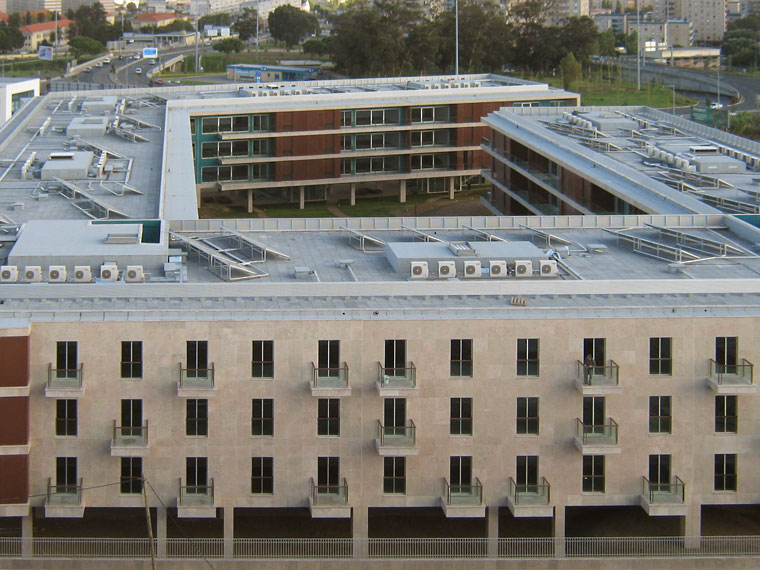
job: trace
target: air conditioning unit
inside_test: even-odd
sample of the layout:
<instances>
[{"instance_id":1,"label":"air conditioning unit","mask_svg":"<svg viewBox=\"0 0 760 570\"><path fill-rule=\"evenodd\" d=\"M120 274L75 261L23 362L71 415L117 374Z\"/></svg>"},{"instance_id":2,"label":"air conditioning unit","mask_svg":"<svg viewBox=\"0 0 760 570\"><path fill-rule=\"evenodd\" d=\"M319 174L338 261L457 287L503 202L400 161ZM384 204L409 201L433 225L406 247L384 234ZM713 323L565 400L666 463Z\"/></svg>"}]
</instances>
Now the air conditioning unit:
<instances>
[{"instance_id":1,"label":"air conditioning unit","mask_svg":"<svg viewBox=\"0 0 760 570\"><path fill-rule=\"evenodd\" d=\"M144 269L142 265L135 265L133 266L127 266L125 273L125 280L128 282L141 282L145 281Z\"/></svg>"},{"instance_id":2,"label":"air conditioning unit","mask_svg":"<svg viewBox=\"0 0 760 570\"><path fill-rule=\"evenodd\" d=\"M90 282L92 281L92 274L90 266L74 266L74 278L75 282L81 283Z\"/></svg>"},{"instance_id":3,"label":"air conditioning unit","mask_svg":"<svg viewBox=\"0 0 760 570\"><path fill-rule=\"evenodd\" d=\"M539 264L540 276L543 277L555 277L559 275L557 261L555 260L540 260Z\"/></svg>"},{"instance_id":4,"label":"air conditioning unit","mask_svg":"<svg viewBox=\"0 0 760 570\"><path fill-rule=\"evenodd\" d=\"M429 275L428 264L426 261L411 261L411 279L427 279Z\"/></svg>"},{"instance_id":5,"label":"air conditioning unit","mask_svg":"<svg viewBox=\"0 0 760 570\"><path fill-rule=\"evenodd\" d=\"M18 270L17 266L2 266L0 269L0 282L6 283L18 281Z\"/></svg>"},{"instance_id":6,"label":"air conditioning unit","mask_svg":"<svg viewBox=\"0 0 760 570\"><path fill-rule=\"evenodd\" d=\"M24 276L26 281L31 282L42 282L42 268L39 266L26 266L24 272Z\"/></svg>"},{"instance_id":7,"label":"air conditioning unit","mask_svg":"<svg viewBox=\"0 0 760 570\"><path fill-rule=\"evenodd\" d=\"M115 282L118 278L118 268L116 264L103 264L100 269L100 279L104 281L113 281Z\"/></svg>"},{"instance_id":8,"label":"air conditioning unit","mask_svg":"<svg viewBox=\"0 0 760 570\"><path fill-rule=\"evenodd\" d=\"M48 282L59 283L66 282L67 277L66 266L54 265L56 266L49 266L48 271Z\"/></svg>"},{"instance_id":9,"label":"air conditioning unit","mask_svg":"<svg viewBox=\"0 0 760 570\"><path fill-rule=\"evenodd\" d=\"M494 261L490 261L489 266L489 274L491 278L503 278L507 277L507 265L506 261L502 260L498 260Z\"/></svg>"},{"instance_id":10,"label":"air conditioning unit","mask_svg":"<svg viewBox=\"0 0 760 570\"><path fill-rule=\"evenodd\" d=\"M454 261L438 261L438 276L441 278L451 278L456 276L456 266Z\"/></svg>"},{"instance_id":11,"label":"air conditioning unit","mask_svg":"<svg viewBox=\"0 0 760 570\"><path fill-rule=\"evenodd\" d=\"M464 269L463 276L466 278L478 278L482 276L482 270L480 261L464 261Z\"/></svg>"},{"instance_id":12,"label":"air conditioning unit","mask_svg":"<svg viewBox=\"0 0 760 570\"><path fill-rule=\"evenodd\" d=\"M515 277L532 277L533 267L532 261L528 260L515 260Z\"/></svg>"}]
</instances>

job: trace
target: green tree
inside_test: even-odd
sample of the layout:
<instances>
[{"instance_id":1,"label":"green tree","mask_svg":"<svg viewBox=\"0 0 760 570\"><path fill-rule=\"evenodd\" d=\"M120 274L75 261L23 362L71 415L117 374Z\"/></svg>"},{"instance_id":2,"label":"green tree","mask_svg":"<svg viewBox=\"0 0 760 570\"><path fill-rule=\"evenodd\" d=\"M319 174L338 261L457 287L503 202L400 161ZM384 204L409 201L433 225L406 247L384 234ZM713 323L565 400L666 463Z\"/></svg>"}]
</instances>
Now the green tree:
<instances>
[{"instance_id":1,"label":"green tree","mask_svg":"<svg viewBox=\"0 0 760 570\"><path fill-rule=\"evenodd\" d=\"M94 55L103 51L104 47L102 43L89 37L78 36L70 39L69 42L69 48L74 52L77 57L83 54L89 54Z\"/></svg>"},{"instance_id":2,"label":"green tree","mask_svg":"<svg viewBox=\"0 0 760 570\"><path fill-rule=\"evenodd\" d=\"M248 40L250 38L255 37L257 28L257 20L258 14L256 10L249 8L245 8L243 12L236 20L233 25L233 29L238 33L240 39L244 41Z\"/></svg>"},{"instance_id":3,"label":"green tree","mask_svg":"<svg viewBox=\"0 0 760 570\"><path fill-rule=\"evenodd\" d=\"M214 50L229 54L233 52L239 53L241 51L245 48L245 43L238 38L226 38L219 41L214 44Z\"/></svg>"},{"instance_id":4,"label":"green tree","mask_svg":"<svg viewBox=\"0 0 760 570\"><path fill-rule=\"evenodd\" d=\"M322 39L318 38L312 38L302 43L302 48L304 52L312 56L318 57L326 54L328 49L328 45Z\"/></svg>"},{"instance_id":5,"label":"green tree","mask_svg":"<svg viewBox=\"0 0 760 570\"><path fill-rule=\"evenodd\" d=\"M615 35L611 28L609 29L599 35L598 42L598 54L603 56L612 57L616 55L616 49L615 51L616 44Z\"/></svg>"},{"instance_id":6,"label":"green tree","mask_svg":"<svg viewBox=\"0 0 760 570\"><path fill-rule=\"evenodd\" d=\"M560 35L563 51L572 53L577 61L582 65L588 65L590 60L590 56L598 50L597 42L599 34L598 30L593 20L588 17L573 17L566 20Z\"/></svg>"},{"instance_id":7,"label":"green tree","mask_svg":"<svg viewBox=\"0 0 760 570\"><path fill-rule=\"evenodd\" d=\"M17 27L12 26L8 24L0 24L0 52L7 53L21 48L24 44L24 37Z\"/></svg>"},{"instance_id":8,"label":"green tree","mask_svg":"<svg viewBox=\"0 0 760 570\"><path fill-rule=\"evenodd\" d=\"M572 52L568 52L560 63L560 67L562 75L563 88L567 90L571 89L572 85L580 78L581 70L581 65L575 58Z\"/></svg>"},{"instance_id":9,"label":"green tree","mask_svg":"<svg viewBox=\"0 0 760 570\"><path fill-rule=\"evenodd\" d=\"M270 13L268 17L268 25L270 33L275 40L285 43L288 48L291 48L299 43L308 35L319 31L319 25L316 16L290 5L282 5Z\"/></svg>"}]
</instances>

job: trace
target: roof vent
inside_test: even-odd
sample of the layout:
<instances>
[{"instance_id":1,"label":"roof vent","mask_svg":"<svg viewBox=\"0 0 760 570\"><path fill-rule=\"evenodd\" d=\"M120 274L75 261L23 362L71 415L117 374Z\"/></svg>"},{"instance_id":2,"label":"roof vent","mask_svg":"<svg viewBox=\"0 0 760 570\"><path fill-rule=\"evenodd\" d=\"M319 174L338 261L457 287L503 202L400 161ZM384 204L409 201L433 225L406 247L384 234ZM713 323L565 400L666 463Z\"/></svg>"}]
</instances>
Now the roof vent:
<instances>
[{"instance_id":1,"label":"roof vent","mask_svg":"<svg viewBox=\"0 0 760 570\"><path fill-rule=\"evenodd\" d=\"M449 243L449 248L452 253L457 256L475 256L476 254L475 249L471 246L469 242L461 241L453 241Z\"/></svg>"}]
</instances>

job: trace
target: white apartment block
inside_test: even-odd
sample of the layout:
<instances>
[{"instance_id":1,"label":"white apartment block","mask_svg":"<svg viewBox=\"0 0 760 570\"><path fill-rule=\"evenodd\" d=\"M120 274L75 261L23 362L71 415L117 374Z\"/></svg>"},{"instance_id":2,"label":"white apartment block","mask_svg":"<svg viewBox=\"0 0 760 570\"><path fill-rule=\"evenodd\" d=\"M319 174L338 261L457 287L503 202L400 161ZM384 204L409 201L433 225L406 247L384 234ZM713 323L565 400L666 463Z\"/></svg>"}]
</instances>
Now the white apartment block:
<instances>
[{"instance_id":1,"label":"white apartment block","mask_svg":"<svg viewBox=\"0 0 760 570\"><path fill-rule=\"evenodd\" d=\"M710 44L722 41L726 26L726 0L657 0L654 4L655 15L660 18L673 18L690 20L694 26L694 40L698 45Z\"/></svg>"}]
</instances>

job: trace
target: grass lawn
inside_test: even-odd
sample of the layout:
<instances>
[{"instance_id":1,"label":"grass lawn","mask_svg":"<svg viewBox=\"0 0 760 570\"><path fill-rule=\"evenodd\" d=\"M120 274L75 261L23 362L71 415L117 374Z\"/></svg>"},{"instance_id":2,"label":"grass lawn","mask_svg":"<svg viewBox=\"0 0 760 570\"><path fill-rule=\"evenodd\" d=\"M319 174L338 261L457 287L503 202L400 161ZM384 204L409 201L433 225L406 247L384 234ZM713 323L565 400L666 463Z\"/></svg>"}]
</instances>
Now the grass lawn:
<instances>
[{"instance_id":1,"label":"grass lawn","mask_svg":"<svg viewBox=\"0 0 760 570\"><path fill-rule=\"evenodd\" d=\"M310 218L335 217L324 205L320 204L307 204L303 210L300 210L297 205L274 205L266 207L257 208L263 210L270 217L299 218ZM203 219L234 218L239 218L258 217L258 214L254 213L249 214L246 207L221 204L206 203L199 209L199 217Z\"/></svg>"},{"instance_id":2,"label":"grass lawn","mask_svg":"<svg viewBox=\"0 0 760 570\"><path fill-rule=\"evenodd\" d=\"M423 203L432 196L425 194L408 194L406 203L400 203L398 197L366 198L363 199L358 197L354 206L350 206L348 200L342 200L338 208L351 217L389 217L397 215L403 211L403 215L413 215L415 205Z\"/></svg>"}]
</instances>

